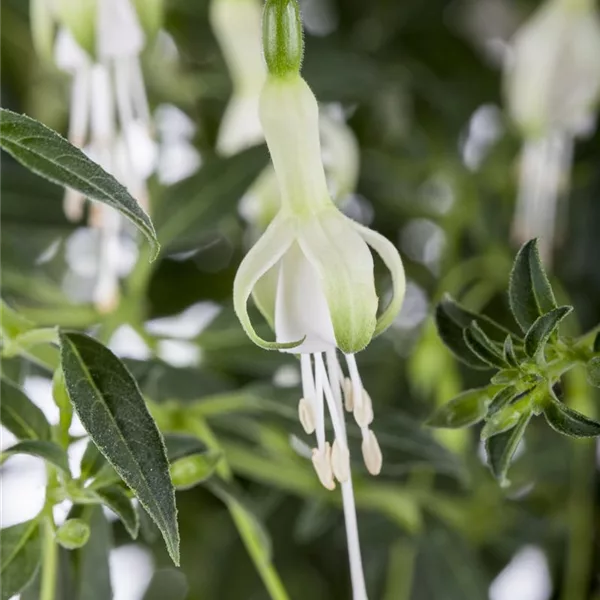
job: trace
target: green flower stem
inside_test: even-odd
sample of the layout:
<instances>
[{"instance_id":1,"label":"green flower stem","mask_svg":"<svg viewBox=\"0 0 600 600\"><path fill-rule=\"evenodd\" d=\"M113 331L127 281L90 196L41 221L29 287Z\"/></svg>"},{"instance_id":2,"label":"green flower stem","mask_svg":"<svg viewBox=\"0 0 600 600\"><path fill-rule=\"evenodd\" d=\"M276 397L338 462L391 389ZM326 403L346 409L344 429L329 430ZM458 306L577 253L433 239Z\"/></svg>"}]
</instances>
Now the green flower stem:
<instances>
[{"instance_id":1,"label":"green flower stem","mask_svg":"<svg viewBox=\"0 0 600 600\"><path fill-rule=\"evenodd\" d=\"M41 525L42 533L42 558L41 577L40 600L55 600L55 595L58 566L58 547L55 538L55 525L53 515L53 493L57 485L57 480L55 468L47 465L48 481L46 492L46 500L44 508L42 512L43 516Z\"/></svg>"},{"instance_id":2,"label":"green flower stem","mask_svg":"<svg viewBox=\"0 0 600 600\"><path fill-rule=\"evenodd\" d=\"M589 533L594 529L595 509L594 501L595 441L572 439L571 443L572 451L571 460L572 464L570 494L568 508L568 519L569 531L566 570L561 593L561 600L586 600L592 573L593 549L593 538ZM570 406L594 417L595 404L590 397L585 375L579 370L573 370L566 378L567 390L566 397L570 399Z\"/></svg>"},{"instance_id":3,"label":"green flower stem","mask_svg":"<svg viewBox=\"0 0 600 600\"><path fill-rule=\"evenodd\" d=\"M262 550L256 544L255 536L241 507L232 502L228 502L227 506L242 540L272 600L289 600L289 596L279 576L272 563L264 558ZM221 451L223 450L218 440L207 423L198 416L186 423L189 431L203 441L210 450ZM234 476L225 456L218 464L216 471L218 475L226 481L231 481Z\"/></svg>"}]
</instances>

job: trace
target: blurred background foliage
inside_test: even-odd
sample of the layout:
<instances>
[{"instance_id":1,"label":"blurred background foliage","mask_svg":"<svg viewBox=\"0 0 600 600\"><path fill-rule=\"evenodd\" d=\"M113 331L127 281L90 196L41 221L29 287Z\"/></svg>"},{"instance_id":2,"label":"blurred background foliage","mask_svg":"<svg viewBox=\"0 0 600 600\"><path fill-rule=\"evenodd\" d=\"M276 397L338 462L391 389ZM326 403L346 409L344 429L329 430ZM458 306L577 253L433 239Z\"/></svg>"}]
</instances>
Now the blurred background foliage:
<instances>
[{"instance_id":1,"label":"blurred background foliage","mask_svg":"<svg viewBox=\"0 0 600 600\"><path fill-rule=\"evenodd\" d=\"M381 478L370 478L358 464L355 473L362 546L370 598L383 600L600 599L600 490L594 442L571 441L556 434L540 419L529 427L524 448L511 471L512 487L500 490L481 459L477 430L433 434L421 425L430 410L467 388L488 383L486 374L465 369L442 347L431 321L432 305L445 291L512 328L506 300L507 277L516 248L509 235L516 191L516 161L521 141L502 111L501 72L493 44L508 37L537 3L502 0L405 1L305 0L306 53L303 74L320 102L341 104L360 145L361 168L358 188L345 208L399 245L409 282L406 302L396 324L359 356L360 368L377 410L376 430L385 457ZM343 521L338 494L321 489L309 463L290 447L290 435L306 439L296 419L298 365L288 356L262 351L247 339L231 309L232 278L250 240L237 210L238 202L269 158L264 147L253 148L227 159L217 157L214 147L219 124L232 88L227 71L209 24L207 0L166 0L165 33L143 55L144 72L152 109L167 103L181 109L196 126L191 142L201 157L201 167L187 179L167 187L155 176L150 183L153 217L164 252L151 266L143 242L134 268L124 281L118 310L105 316L70 292L68 241L82 225L67 222L61 208L62 191L2 155L2 295L11 306L38 324L87 329L126 357L162 430L196 432L210 426L243 494L266 529L273 560L292 598L334 599L350 597ZM139 542L149 550L156 573L145 598L257 600L268 597L222 500L206 485L177 494L182 550L181 575L173 572L162 543L150 526ZM563 301L573 303L581 332L600 321L600 133L576 145L571 193L560 219L561 232L552 259L552 279ZM1 40L2 106L29 115L64 133L68 115L67 77L37 58L32 48L26 1L3 0ZM221 308L208 327L185 331L183 346L174 329L145 325L209 301ZM567 382L568 401L593 415L598 401L575 372ZM518 553L527 566L513 596L497 576ZM48 374L22 359L5 360L4 372L15 380ZM116 522L103 535L113 537L115 546L132 543L121 524ZM142 354L131 351L131 336L148 347Z\"/></svg>"}]
</instances>

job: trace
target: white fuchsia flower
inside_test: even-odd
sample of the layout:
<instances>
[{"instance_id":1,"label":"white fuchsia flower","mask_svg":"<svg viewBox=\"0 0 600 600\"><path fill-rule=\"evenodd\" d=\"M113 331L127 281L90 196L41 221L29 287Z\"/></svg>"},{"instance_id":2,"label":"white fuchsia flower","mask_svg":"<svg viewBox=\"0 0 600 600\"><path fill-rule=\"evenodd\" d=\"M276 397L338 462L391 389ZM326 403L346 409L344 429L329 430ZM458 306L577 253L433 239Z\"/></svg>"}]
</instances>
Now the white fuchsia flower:
<instances>
[{"instance_id":1,"label":"white fuchsia flower","mask_svg":"<svg viewBox=\"0 0 600 600\"><path fill-rule=\"evenodd\" d=\"M139 57L146 43L147 36L140 21L140 17L153 31L159 22L161 0L154 0L144 3L138 0L105 0L32 0L32 25L37 48L47 48L54 22L59 26L54 45L54 55L57 66L72 76L69 126L68 138L126 186L142 207L148 211L148 197L146 181L156 167L157 148L152 136L150 115ZM94 203L90 208L90 225L99 229L99 249L98 274L94 294L94 302L101 311L110 311L118 300L118 270L120 238L123 227L123 220L112 208ZM67 188L64 200L65 215L71 220L76 221L82 218L85 196Z\"/></svg>"},{"instance_id":2,"label":"white fuchsia flower","mask_svg":"<svg viewBox=\"0 0 600 600\"><path fill-rule=\"evenodd\" d=\"M281 197L281 206L278 213L241 263L234 282L234 309L248 336L261 348L300 354L303 394L298 407L299 419L307 434L315 434L316 444L312 452L312 462L320 482L329 490L334 490L336 480L341 483L353 587L355 600L367 598L359 546L344 409L352 413L362 433L362 452L367 471L376 476L381 470L382 454L371 426L373 419L373 402L363 386L354 355L391 324L401 307L405 286L403 266L397 250L389 240L343 215L335 206L328 191L320 146L318 105L314 95L299 73L302 51L301 27L297 5L294 0L268 0L265 7L263 41L269 73L260 96L260 118L273 163ZM391 300L379 317L371 248L379 255L391 273L393 292ZM247 304L251 295L275 333L275 341L267 341L258 335L249 317ZM326 406L334 431L333 442L328 441L325 426ZM344 375L337 353L338 348L344 355L349 377Z\"/></svg>"},{"instance_id":3,"label":"white fuchsia flower","mask_svg":"<svg viewBox=\"0 0 600 600\"><path fill-rule=\"evenodd\" d=\"M600 16L593 0L547 0L517 32L510 45L505 66L505 92L508 111L525 138L520 160L520 178L516 212L512 232L520 244L534 237L540 237L540 250L548 262L552 250L560 198L568 190L574 139L593 130L594 114L600 94Z\"/></svg>"}]
</instances>

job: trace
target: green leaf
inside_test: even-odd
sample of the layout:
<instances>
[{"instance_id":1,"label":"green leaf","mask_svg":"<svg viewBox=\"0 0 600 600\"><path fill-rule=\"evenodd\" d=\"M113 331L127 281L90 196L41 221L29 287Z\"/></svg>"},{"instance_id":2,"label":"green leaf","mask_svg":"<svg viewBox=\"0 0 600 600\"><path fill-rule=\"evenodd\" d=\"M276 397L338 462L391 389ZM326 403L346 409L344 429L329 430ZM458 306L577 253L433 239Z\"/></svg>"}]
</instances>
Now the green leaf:
<instances>
[{"instance_id":1,"label":"green leaf","mask_svg":"<svg viewBox=\"0 0 600 600\"><path fill-rule=\"evenodd\" d=\"M0 530L0 569L1 591L0 596L1 600L7 600L25 588L33 579L39 566L41 553L40 540L40 530L37 520L32 520Z\"/></svg>"},{"instance_id":2,"label":"green leaf","mask_svg":"<svg viewBox=\"0 0 600 600\"><path fill-rule=\"evenodd\" d=\"M90 526L82 519L73 518L66 521L60 526L56 532L56 541L64 548L71 550L83 547L88 542L90 534Z\"/></svg>"},{"instance_id":3,"label":"green leaf","mask_svg":"<svg viewBox=\"0 0 600 600\"><path fill-rule=\"evenodd\" d=\"M139 530L139 523L138 514L131 500L120 486L112 485L114 486L104 487L96 490L96 494L101 498L102 502L116 514L122 522L130 536L136 540Z\"/></svg>"},{"instance_id":4,"label":"green leaf","mask_svg":"<svg viewBox=\"0 0 600 600\"><path fill-rule=\"evenodd\" d=\"M529 396L531 389L519 395L517 402L510 398L508 399L513 401L509 404L505 404L503 408L499 408L486 417L486 423L481 432L480 436L482 440L501 434L516 426L519 422L523 414L531 412L530 406L531 402ZM498 402L504 402L504 398L498 400Z\"/></svg>"},{"instance_id":5,"label":"green leaf","mask_svg":"<svg viewBox=\"0 0 600 600\"><path fill-rule=\"evenodd\" d=\"M586 364L587 380L591 386L600 387L600 357L594 357Z\"/></svg>"},{"instance_id":6,"label":"green leaf","mask_svg":"<svg viewBox=\"0 0 600 600\"><path fill-rule=\"evenodd\" d=\"M10 447L2 452L2 463L10 456L17 454L26 454L41 458L47 462L57 467L66 473L70 473L67 454L59 445L53 442L45 440L24 440Z\"/></svg>"},{"instance_id":7,"label":"green leaf","mask_svg":"<svg viewBox=\"0 0 600 600\"><path fill-rule=\"evenodd\" d=\"M7 342L11 343L20 336L36 328L35 324L15 311L7 305L4 301L0 299L0 330L2 337L3 343ZM20 348L19 354L39 366L50 371L54 371L59 363L58 349L53 346L49 345L38 345L28 348Z\"/></svg>"},{"instance_id":8,"label":"green leaf","mask_svg":"<svg viewBox=\"0 0 600 600\"><path fill-rule=\"evenodd\" d=\"M121 361L113 353L98 342L84 334L60 332L62 365L68 393L82 423L94 443L124 481L131 489L161 530L170 555L176 565L179 561L179 538L174 488L170 479L169 469L164 442L146 406L137 384Z\"/></svg>"},{"instance_id":9,"label":"green leaf","mask_svg":"<svg viewBox=\"0 0 600 600\"><path fill-rule=\"evenodd\" d=\"M600 353L600 332L598 332L595 337L593 342L592 349L594 353Z\"/></svg>"},{"instance_id":10,"label":"green leaf","mask_svg":"<svg viewBox=\"0 0 600 600\"><path fill-rule=\"evenodd\" d=\"M469 349L483 361L493 367L502 368L506 366L503 356L502 351L493 344L493 343L477 325L474 321L463 332L465 343Z\"/></svg>"},{"instance_id":11,"label":"green leaf","mask_svg":"<svg viewBox=\"0 0 600 600\"><path fill-rule=\"evenodd\" d=\"M93 200L100 201L117 210L131 221L147 238L153 249L153 258L157 256L160 247L158 243L152 222L136 201L118 181L57 133L34 119L0 108L0 146L31 171L55 183L78 191Z\"/></svg>"},{"instance_id":12,"label":"green leaf","mask_svg":"<svg viewBox=\"0 0 600 600\"><path fill-rule=\"evenodd\" d=\"M513 400L522 395L515 386L509 385L498 392L493 398L488 408L487 418L489 418L502 409Z\"/></svg>"},{"instance_id":13,"label":"green leaf","mask_svg":"<svg viewBox=\"0 0 600 600\"><path fill-rule=\"evenodd\" d=\"M486 414L487 408L490 398L487 388L480 388L467 391L461 394L442 406L436 409L426 422L427 426L442 428L458 428L470 426L482 420Z\"/></svg>"},{"instance_id":14,"label":"green leaf","mask_svg":"<svg viewBox=\"0 0 600 600\"><path fill-rule=\"evenodd\" d=\"M552 391L549 400L544 407L544 415L548 423L555 431L574 438L580 438L595 437L600 435L600 423L570 408L558 400Z\"/></svg>"},{"instance_id":15,"label":"green leaf","mask_svg":"<svg viewBox=\"0 0 600 600\"><path fill-rule=\"evenodd\" d=\"M504 369L497 372L490 380L492 384L497 385L503 385L512 383L521 378L522 374L521 370L514 368L516 369Z\"/></svg>"},{"instance_id":16,"label":"green leaf","mask_svg":"<svg viewBox=\"0 0 600 600\"><path fill-rule=\"evenodd\" d=\"M487 439L485 445L489 467L501 486L506 487L509 483L506 477L507 472L514 454L519 443L522 438L532 414L528 412L522 415L514 428L509 431L496 435Z\"/></svg>"},{"instance_id":17,"label":"green leaf","mask_svg":"<svg viewBox=\"0 0 600 600\"><path fill-rule=\"evenodd\" d=\"M202 454L196 454L182 458L172 463L170 467L171 479L176 489L181 490L187 490L201 483L210 477L214 472L218 464L222 457L222 453L215 451L209 451Z\"/></svg>"},{"instance_id":18,"label":"green leaf","mask_svg":"<svg viewBox=\"0 0 600 600\"><path fill-rule=\"evenodd\" d=\"M189 587L185 576L183 572L170 568L155 571L148 588L142 600L164 600L168 598L170 600L186 600Z\"/></svg>"},{"instance_id":19,"label":"green leaf","mask_svg":"<svg viewBox=\"0 0 600 600\"><path fill-rule=\"evenodd\" d=\"M536 239L526 243L518 252L511 273L509 283L509 302L511 310L517 322L523 331L527 332L539 317L558 307L549 281L542 265Z\"/></svg>"},{"instance_id":20,"label":"green leaf","mask_svg":"<svg viewBox=\"0 0 600 600\"><path fill-rule=\"evenodd\" d=\"M527 332L525 339L525 350L528 356L534 357L543 351L545 345L552 334L558 327L559 323L569 314L573 311L573 307L569 306L562 306L551 311L539 317L536 320Z\"/></svg>"},{"instance_id":21,"label":"green leaf","mask_svg":"<svg viewBox=\"0 0 600 600\"><path fill-rule=\"evenodd\" d=\"M456 358L474 369L490 369L489 365L470 350L466 343L463 334L463 328L450 318L443 303L439 303L436 308L435 315L436 326L440 337Z\"/></svg>"},{"instance_id":22,"label":"green leaf","mask_svg":"<svg viewBox=\"0 0 600 600\"><path fill-rule=\"evenodd\" d=\"M51 428L43 413L25 394L20 388L1 377L0 382L0 421L13 435L22 440L28 439L51 440Z\"/></svg>"},{"instance_id":23,"label":"green leaf","mask_svg":"<svg viewBox=\"0 0 600 600\"><path fill-rule=\"evenodd\" d=\"M505 340L503 350L503 355L506 362L511 366L516 367L519 365L519 361L515 352L514 344L511 336L509 334Z\"/></svg>"},{"instance_id":24,"label":"green leaf","mask_svg":"<svg viewBox=\"0 0 600 600\"><path fill-rule=\"evenodd\" d=\"M487 316L475 313L467 309L455 300L451 295L446 293L443 297L440 303L448 317L463 329L468 327L474 320L487 336L495 341L501 342L507 334L511 334L511 332L495 321Z\"/></svg>"}]
</instances>

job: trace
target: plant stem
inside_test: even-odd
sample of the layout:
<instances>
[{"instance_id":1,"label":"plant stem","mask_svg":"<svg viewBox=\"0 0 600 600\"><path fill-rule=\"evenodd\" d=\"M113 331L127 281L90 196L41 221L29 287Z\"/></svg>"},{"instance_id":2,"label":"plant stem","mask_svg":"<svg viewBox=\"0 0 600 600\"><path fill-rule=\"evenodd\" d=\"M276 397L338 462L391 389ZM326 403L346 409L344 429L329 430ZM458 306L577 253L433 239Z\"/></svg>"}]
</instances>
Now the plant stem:
<instances>
[{"instance_id":1,"label":"plant stem","mask_svg":"<svg viewBox=\"0 0 600 600\"><path fill-rule=\"evenodd\" d=\"M281 580L271 561L265 557L261 548L257 545L254 531L249 524L244 510L234 502L225 502L240 536L272 600L289 600L289 597ZM187 428L203 442L209 449L223 452L218 440L207 423L201 417L196 417L186 424ZM217 467L217 473L225 481L233 480L233 474L225 456L219 463Z\"/></svg>"},{"instance_id":2,"label":"plant stem","mask_svg":"<svg viewBox=\"0 0 600 600\"><path fill-rule=\"evenodd\" d=\"M579 440L575 439L570 441L572 449L571 458L571 485L568 509L568 522L569 526L568 551L566 562L566 571L561 596L562 600L585 600L588 596L588 592L592 571L593 539L590 533L594 528L594 474L595 444L593 440ZM585 377L580 370L572 370L567 377L567 397L571 400L570 404L576 409L593 416L594 404L591 400Z\"/></svg>"},{"instance_id":3,"label":"plant stem","mask_svg":"<svg viewBox=\"0 0 600 600\"><path fill-rule=\"evenodd\" d=\"M46 509L47 514L44 518L42 526L43 543L42 550L42 560L41 583L40 600L54 600L55 596L58 560L58 548L55 540L54 531L54 523L52 515L52 506Z\"/></svg>"}]
</instances>

